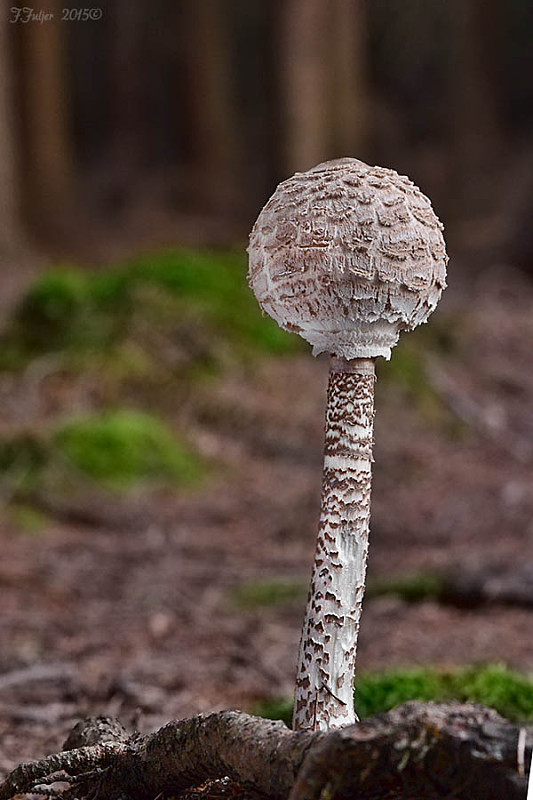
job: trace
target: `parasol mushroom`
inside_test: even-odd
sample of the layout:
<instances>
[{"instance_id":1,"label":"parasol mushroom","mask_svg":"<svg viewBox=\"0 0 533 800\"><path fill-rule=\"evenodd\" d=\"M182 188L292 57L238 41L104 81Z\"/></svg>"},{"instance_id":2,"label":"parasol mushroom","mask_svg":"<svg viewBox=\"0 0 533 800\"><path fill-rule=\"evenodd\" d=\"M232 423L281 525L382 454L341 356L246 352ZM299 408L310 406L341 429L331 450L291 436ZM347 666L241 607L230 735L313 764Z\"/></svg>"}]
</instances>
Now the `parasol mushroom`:
<instances>
[{"instance_id":1,"label":"parasol mushroom","mask_svg":"<svg viewBox=\"0 0 533 800\"><path fill-rule=\"evenodd\" d=\"M353 688L357 639L365 582L370 510L374 382L374 359L378 356L389 358L401 330L410 330L428 319L445 287L447 259L441 225L428 200L408 178L388 169L369 166L354 158L345 158L324 163L282 182L262 210L251 233L249 249L249 282L262 308L284 329L296 332L313 345L313 355L327 351L331 356L326 417L324 467L320 522L306 615L300 644L293 725L296 730L327 730L355 723Z\"/></svg>"}]
</instances>

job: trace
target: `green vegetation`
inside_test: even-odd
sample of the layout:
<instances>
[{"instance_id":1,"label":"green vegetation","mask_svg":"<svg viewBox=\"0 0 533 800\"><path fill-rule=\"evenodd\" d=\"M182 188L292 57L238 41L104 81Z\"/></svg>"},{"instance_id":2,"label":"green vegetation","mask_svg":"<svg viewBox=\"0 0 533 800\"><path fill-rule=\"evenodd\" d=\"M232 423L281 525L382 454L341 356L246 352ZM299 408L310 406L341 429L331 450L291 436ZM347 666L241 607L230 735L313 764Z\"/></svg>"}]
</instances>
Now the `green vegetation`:
<instances>
[{"instance_id":1,"label":"green vegetation","mask_svg":"<svg viewBox=\"0 0 533 800\"><path fill-rule=\"evenodd\" d=\"M40 277L22 301L12 325L3 338L2 368L22 366L33 357L52 352L86 354L113 349L131 339L144 349L152 350L155 357L165 344L174 345L176 350L184 350L194 359L215 362L227 351L242 357L255 352L282 353L301 347L299 337L282 332L274 321L262 315L257 303L247 285L245 259L242 255L183 251L166 251L98 271L88 271L69 267L57 268ZM183 362L183 357L177 357L178 364Z\"/></svg>"},{"instance_id":2,"label":"green vegetation","mask_svg":"<svg viewBox=\"0 0 533 800\"><path fill-rule=\"evenodd\" d=\"M74 465L76 469L93 479L112 488L126 487L140 481L168 480L186 484L194 483L202 474L203 468L198 457L182 443L178 441L161 421L144 413L125 409L71 420L54 433L52 441L68 462Z\"/></svg>"},{"instance_id":3,"label":"green vegetation","mask_svg":"<svg viewBox=\"0 0 533 800\"><path fill-rule=\"evenodd\" d=\"M189 394L192 380L208 377L232 365L249 362L261 354L290 352L302 346L299 337L281 331L276 323L262 314L246 280L246 260L243 255L169 250L92 271L66 266L46 271L30 288L0 339L0 370L22 374L22 380L34 365L38 381L37 392L60 384L68 388L86 382L98 412L78 418L0 440L0 469L11 499L17 501L39 490L66 492L81 490L87 480L112 490L128 488L138 482L171 482L189 486L205 473L205 465L155 417L129 407L149 408L165 415L169 410L169 397L175 410ZM59 417L68 406L68 390L56 411Z\"/></svg>"},{"instance_id":4,"label":"green vegetation","mask_svg":"<svg viewBox=\"0 0 533 800\"><path fill-rule=\"evenodd\" d=\"M294 579L272 579L240 584L232 593L232 602L241 609L250 609L283 605L295 601L304 602L307 595L307 584Z\"/></svg>"},{"instance_id":5,"label":"green vegetation","mask_svg":"<svg viewBox=\"0 0 533 800\"><path fill-rule=\"evenodd\" d=\"M252 708L250 713L263 718L275 720L283 720L288 727L292 727L293 701L286 698L272 698L261 702L257 704Z\"/></svg>"},{"instance_id":6,"label":"green vegetation","mask_svg":"<svg viewBox=\"0 0 533 800\"><path fill-rule=\"evenodd\" d=\"M113 490L127 489L139 483L167 482L190 485L199 480L205 472L205 464L159 420L141 412L124 409L72 419L45 434L27 434L0 441L0 470L4 475L4 479L14 487L14 494L30 494L44 487L58 490L70 488L73 478L87 480Z\"/></svg>"},{"instance_id":7,"label":"green vegetation","mask_svg":"<svg viewBox=\"0 0 533 800\"><path fill-rule=\"evenodd\" d=\"M50 519L47 514L29 505L21 503L13 503L9 508L8 515L9 519L14 523L19 530L30 536L38 536L50 524Z\"/></svg>"},{"instance_id":8,"label":"green vegetation","mask_svg":"<svg viewBox=\"0 0 533 800\"><path fill-rule=\"evenodd\" d=\"M414 603L429 600L441 601L447 597L447 582L445 577L434 572L427 571L409 574L374 578L369 579L365 594L368 599L380 596L394 595L408 602Z\"/></svg>"},{"instance_id":9,"label":"green vegetation","mask_svg":"<svg viewBox=\"0 0 533 800\"><path fill-rule=\"evenodd\" d=\"M444 601L448 592L446 577L435 572L426 571L408 574L373 578L368 581L365 596L369 599L382 596L396 596L408 602L414 603L426 600ZM242 609L253 609L284 605L294 602L304 603L308 589L307 583L296 578L271 578L245 582L233 589L231 593L231 600L234 605Z\"/></svg>"},{"instance_id":10,"label":"green vegetation","mask_svg":"<svg viewBox=\"0 0 533 800\"><path fill-rule=\"evenodd\" d=\"M432 701L443 702L451 700L481 703L495 709L510 720L533 720L533 679L512 671L501 665L488 665L453 670L436 670L420 668L409 670L395 670L379 675L368 675L356 683L356 707L361 717L367 717L390 709L409 700Z\"/></svg>"},{"instance_id":11,"label":"green vegetation","mask_svg":"<svg viewBox=\"0 0 533 800\"><path fill-rule=\"evenodd\" d=\"M498 664L452 670L442 670L435 668L416 668L404 670L392 670L382 673L363 675L356 680L355 705L359 717L363 718L387 711L409 700L444 702L453 701L480 703L493 708L505 717L520 722L533 721L533 677L524 676ZM290 726L292 715L292 701L275 699L263 703L254 709L254 713L270 719L282 719Z\"/></svg>"},{"instance_id":12,"label":"green vegetation","mask_svg":"<svg viewBox=\"0 0 533 800\"><path fill-rule=\"evenodd\" d=\"M246 261L243 255L170 250L92 271L67 266L53 269L39 277L26 295L1 338L0 370L25 373L34 364L45 394L49 377L68 387L84 380L92 390L97 413L52 425L50 429L7 437L0 441L0 469L8 488L8 496L16 501L41 488L64 492L79 488L80 481L92 481L110 489L123 489L140 482L172 482L188 486L205 473L205 465L155 417L129 408L133 405L167 412L169 396L173 398L173 409L187 396L193 378L205 378L237 363L246 363L261 354L290 352L302 346L299 337L281 331L275 322L263 316L246 280ZM56 414L65 414L59 406Z\"/></svg>"},{"instance_id":13,"label":"green vegetation","mask_svg":"<svg viewBox=\"0 0 533 800\"><path fill-rule=\"evenodd\" d=\"M441 398L432 386L428 378L425 361L426 349L420 345L416 332L404 335L394 350L390 361L379 363L379 377L388 383L399 387L407 396L410 401L415 403L422 413L432 421L441 421L449 413Z\"/></svg>"},{"instance_id":14,"label":"green vegetation","mask_svg":"<svg viewBox=\"0 0 533 800\"><path fill-rule=\"evenodd\" d=\"M398 344L394 349L390 360L378 359L377 366L378 377L387 387L392 387L403 396L402 403L406 400L416 406L423 418L431 424L445 428L451 435L458 436L464 435L465 425L451 410L433 384L428 371L428 361L434 353L439 359L456 355L459 345L458 333L462 324L459 318L446 318L444 322L439 318L428 325L421 326L416 331L402 334Z\"/></svg>"},{"instance_id":15,"label":"green vegetation","mask_svg":"<svg viewBox=\"0 0 533 800\"><path fill-rule=\"evenodd\" d=\"M25 432L13 436L0 439L0 473L5 484L12 487L12 492L21 487L26 487L33 484L36 476L43 470L50 458L50 448L45 437L32 432Z\"/></svg>"}]
</instances>

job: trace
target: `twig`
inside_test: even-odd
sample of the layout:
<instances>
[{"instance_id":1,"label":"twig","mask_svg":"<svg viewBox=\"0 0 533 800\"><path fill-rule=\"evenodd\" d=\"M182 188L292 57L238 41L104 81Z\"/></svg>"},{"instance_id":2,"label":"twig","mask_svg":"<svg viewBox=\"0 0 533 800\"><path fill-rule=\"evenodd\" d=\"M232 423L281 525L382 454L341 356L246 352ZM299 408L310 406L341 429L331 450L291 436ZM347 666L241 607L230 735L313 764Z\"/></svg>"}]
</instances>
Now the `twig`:
<instances>
[{"instance_id":1,"label":"twig","mask_svg":"<svg viewBox=\"0 0 533 800\"><path fill-rule=\"evenodd\" d=\"M32 666L18 669L6 673L0 674L0 691L16 687L30 683L50 681L71 681L72 677L72 666L62 663L53 664L40 663Z\"/></svg>"}]
</instances>

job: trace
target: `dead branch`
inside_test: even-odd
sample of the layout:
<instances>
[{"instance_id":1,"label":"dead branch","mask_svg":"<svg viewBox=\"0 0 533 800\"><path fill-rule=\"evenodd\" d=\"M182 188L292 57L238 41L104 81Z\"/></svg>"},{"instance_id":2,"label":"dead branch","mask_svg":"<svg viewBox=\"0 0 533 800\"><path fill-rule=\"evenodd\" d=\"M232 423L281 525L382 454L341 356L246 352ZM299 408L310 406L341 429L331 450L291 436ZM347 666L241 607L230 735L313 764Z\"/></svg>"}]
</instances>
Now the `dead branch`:
<instances>
[{"instance_id":1,"label":"dead branch","mask_svg":"<svg viewBox=\"0 0 533 800\"><path fill-rule=\"evenodd\" d=\"M73 669L71 665L64 663L39 663L32 666L17 669L0 675L0 691L13 688L32 683L39 682L58 681L70 683L72 681Z\"/></svg>"},{"instance_id":2,"label":"dead branch","mask_svg":"<svg viewBox=\"0 0 533 800\"><path fill-rule=\"evenodd\" d=\"M43 705L33 705L12 703L12 704L0 702L0 715L5 718L18 721L25 721L50 725L67 718L74 719L78 706L74 703L58 702L54 702Z\"/></svg>"},{"instance_id":3,"label":"dead branch","mask_svg":"<svg viewBox=\"0 0 533 800\"><path fill-rule=\"evenodd\" d=\"M518 749L529 764L533 734L533 727L520 728L481 705L450 705L410 703L346 729L330 733L292 732L284 724L229 711L172 722L147 737L128 736L118 721L99 718L78 725L65 744L71 748L36 762L22 764L10 774L0 789L0 800L9 800L16 794L35 791L36 785L49 784L58 772L71 776L62 796L66 800L74 798L126 798L130 800L174 794L209 780L228 776L247 787L275 799L308 800L325 797L329 798L419 800L439 798L479 800L524 800L527 780L519 766Z\"/></svg>"}]
</instances>

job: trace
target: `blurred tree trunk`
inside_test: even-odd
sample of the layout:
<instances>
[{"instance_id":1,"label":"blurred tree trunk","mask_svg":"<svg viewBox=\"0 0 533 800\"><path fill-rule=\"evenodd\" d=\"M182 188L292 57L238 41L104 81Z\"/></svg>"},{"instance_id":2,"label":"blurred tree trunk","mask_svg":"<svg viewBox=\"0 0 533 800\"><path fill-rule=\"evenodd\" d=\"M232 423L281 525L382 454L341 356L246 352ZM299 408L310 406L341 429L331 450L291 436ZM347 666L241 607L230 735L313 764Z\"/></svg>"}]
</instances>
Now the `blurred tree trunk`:
<instances>
[{"instance_id":1,"label":"blurred tree trunk","mask_svg":"<svg viewBox=\"0 0 533 800\"><path fill-rule=\"evenodd\" d=\"M364 153L370 124L369 94L367 86L366 65L367 17L366 0L330 0L331 28L329 62L332 68L331 83L331 122L333 138L333 148L336 155L361 157Z\"/></svg>"},{"instance_id":2,"label":"blurred tree trunk","mask_svg":"<svg viewBox=\"0 0 533 800\"><path fill-rule=\"evenodd\" d=\"M66 217L71 215L73 199L73 161L67 116L68 93L63 34L67 31L66 24L61 22L61 3L57 0L49 0L46 10L54 13L54 19L41 23L33 22L19 24L21 72L21 90L23 99L22 120L24 146L24 203L28 217L35 226L47 234L63 231L67 225Z\"/></svg>"},{"instance_id":3,"label":"blurred tree trunk","mask_svg":"<svg viewBox=\"0 0 533 800\"><path fill-rule=\"evenodd\" d=\"M454 165L458 175L463 177L461 183L468 196L463 199L467 202L486 197L484 185L488 176L495 177L498 173L496 168L503 142L500 100L501 43L499 37L499 15L501 8L500 0L455 0L452 9L455 28L455 56L453 72L454 142Z\"/></svg>"},{"instance_id":4,"label":"blurred tree trunk","mask_svg":"<svg viewBox=\"0 0 533 800\"><path fill-rule=\"evenodd\" d=\"M281 73L280 82L284 122L284 172L290 174L297 170L305 170L327 158L330 153L328 106L329 83L328 78L328 59L331 54L328 39L330 8L326 0L283 0L280 9L280 53Z\"/></svg>"},{"instance_id":5,"label":"blurred tree trunk","mask_svg":"<svg viewBox=\"0 0 533 800\"><path fill-rule=\"evenodd\" d=\"M15 147L13 133L12 94L12 74L10 54L8 47L8 19L7 14L0 21L0 267L5 264L10 254L18 250L22 236L20 217L20 200L17 182Z\"/></svg>"},{"instance_id":6,"label":"blurred tree trunk","mask_svg":"<svg viewBox=\"0 0 533 800\"><path fill-rule=\"evenodd\" d=\"M145 22L144 5L128 0L115 0L113 9L114 23L114 34L112 50L112 59L113 135L114 139L112 169L119 193L129 196L143 159L143 144L146 139L145 132L148 123L146 110L143 106L143 75L146 71L142 38Z\"/></svg>"},{"instance_id":7,"label":"blurred tree trunk","mask_svg":"<svg viewBox=\"0 0 533 800\"><path fill-rule=\"evenodd\" d=\"M233 90L234 79L232 73L230 31L231 5L222 0L195 0L184 4L184 33L186 37L189 98L192 119L187 123L191 126L193 172L191 176L191 189L203 210L226 211L232 208L235 200L238 149L237 138L238 125Z\"/></svg>"}]
</instances>

